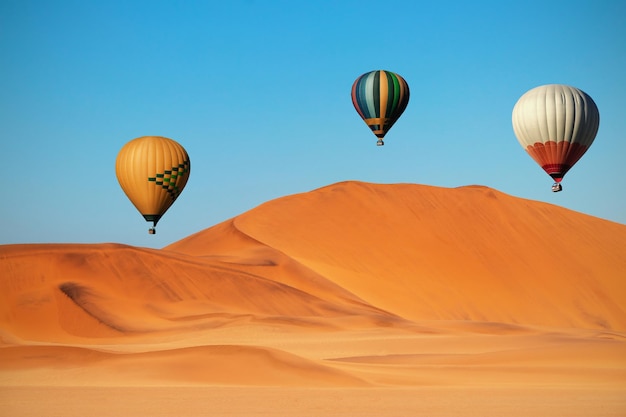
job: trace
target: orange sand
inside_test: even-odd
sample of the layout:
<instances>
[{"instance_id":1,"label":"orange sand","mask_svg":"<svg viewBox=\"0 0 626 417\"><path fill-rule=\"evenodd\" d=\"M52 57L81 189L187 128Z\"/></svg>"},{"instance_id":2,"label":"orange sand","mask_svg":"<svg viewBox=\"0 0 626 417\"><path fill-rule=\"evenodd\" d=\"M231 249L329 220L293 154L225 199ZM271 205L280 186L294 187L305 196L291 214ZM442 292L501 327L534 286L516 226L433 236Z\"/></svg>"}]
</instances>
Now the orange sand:
<instances>
[{"instance_id":1,"label":"orange sand","mask_svg":"<svg viewBox=\"0 0 626 417\"><path fill-rule=\"evenodd\" d=\"M0 245L0 415L23 416L203 415L220 416L355 416L460 415L469 416L626 416L626 226L542 203L513 197L488 188L475 186L447 189L411 184L380 185L348 182L270 201L246 213L158 250L111 244Z\"/></svg>"}]
</instances>

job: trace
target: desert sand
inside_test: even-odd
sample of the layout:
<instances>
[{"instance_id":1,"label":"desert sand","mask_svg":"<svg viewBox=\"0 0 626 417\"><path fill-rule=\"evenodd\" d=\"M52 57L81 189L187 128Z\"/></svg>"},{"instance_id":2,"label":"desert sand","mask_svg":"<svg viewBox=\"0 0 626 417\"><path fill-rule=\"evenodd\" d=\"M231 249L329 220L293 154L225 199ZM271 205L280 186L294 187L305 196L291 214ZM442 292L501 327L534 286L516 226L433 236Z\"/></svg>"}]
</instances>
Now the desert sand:
<instances>
[{"instance_id":1,"label":"desert sand","mask_svg":"<svg viewBox=\"0 0 626 417\"><path fill-rule=\"evenodd\" d=\"M158 250L115 244L37 244L0 246L0 416L572 416L626 416L626 226L545 203L522 199L482 186L443 188L413 184L374 184L350 181L270 201L245 213Z\"/></svg>"}]
</instances>

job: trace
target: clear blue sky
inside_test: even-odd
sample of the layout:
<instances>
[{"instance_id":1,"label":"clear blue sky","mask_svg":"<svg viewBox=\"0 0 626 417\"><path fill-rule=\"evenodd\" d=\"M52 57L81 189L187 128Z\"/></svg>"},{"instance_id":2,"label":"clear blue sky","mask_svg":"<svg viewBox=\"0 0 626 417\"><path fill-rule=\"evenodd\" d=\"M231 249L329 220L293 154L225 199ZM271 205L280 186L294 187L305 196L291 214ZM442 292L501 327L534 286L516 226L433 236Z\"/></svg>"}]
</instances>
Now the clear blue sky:
<instances>
[{"instance_id":1,"label":"clear blue sky","mask_svg":"<svg viewBox=\"0 0 626 417\"><path fill-rule=\"evenodd\" d=\"M176 1L0 0L0 155L3 163L4 185L0 200L0 244L38 242L114 242L158 248L251 209L265 201L346 180L386 183L408 182L446 187L481 184L515 196L547 202L626 225L626 4L623 0L515 1L301 1L283 0ZM564 83L583 89L596 101L602 118L595 144L563 180L564 192L551 193L551 180L520 147L511 128L511 111L518 98L529 89L547 83ZM193 166L185 191L159 223L156 236L147 235L148 226L117 185L114 167L117 153L127 141L146 134L173 137L187 149ZM349 90L357 76L376 68L400 73L411 86L411 99L404 114L388 134L383 148L353 109Z\"/></svg>"}]
</instances>

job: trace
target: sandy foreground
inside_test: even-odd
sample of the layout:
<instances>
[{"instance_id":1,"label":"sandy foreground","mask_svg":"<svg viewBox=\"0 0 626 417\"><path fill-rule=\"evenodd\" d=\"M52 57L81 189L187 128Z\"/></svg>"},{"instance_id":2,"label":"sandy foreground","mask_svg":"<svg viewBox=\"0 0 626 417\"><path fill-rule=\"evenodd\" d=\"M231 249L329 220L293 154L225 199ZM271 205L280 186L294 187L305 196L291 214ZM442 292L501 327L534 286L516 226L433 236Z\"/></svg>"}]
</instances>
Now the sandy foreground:
<instances>
[{"instance_id":1,"label":"sandy foreground","mask_svg":"<svg viewBox=\"0 0 626 417\"><path fill-rule=\"evenodd\" d=\"M98 346L83 348L54 346L6 347L0 350L2 366L0 396L1 415L22 416L149 416L245 416L249 415L272 416L404 416L409 415L462 416L623 416L626 411L626 343L623 336L601 332L557 332L553 329L531 329L523 328L492 330L492 325L437 323L437 330L427 331L429 327L305 332L272 327L264 330L240 328L223 329L213 336L223 342L230 339L231 345L211 345L202 337L167 342ZM256 342L265 341L262 346L243 335L253 332Z\"/></svg>"},{"instance_id":2,"label":"sandy foreground","mask_svg":"<svg viewBox=\"0 0 626 417\"><path fill-rule=\"evenodd\" d=\"M449 388L363 389L349 388L335 389L313 388L187 387L75 387L71 388L47 387L28 388L13 387L1 390L4 415L34 416L107 416L136 415L155 416L343 416L510 416L623 416L626 403L623 390L566 389L550 388L534 389L488 388Z\"/></svg>"},{"instance_id":3,"label":"sandy foreground","mask_svg":"<svg viewBox=\"0 0 626 417\"><path fill-rule=\"evenodd\" d=\"M348 182L269 202L247 213L158 250L111 244L0 245L0 416L626 416L626 227L543 203L518 199L481 186L450 189L411 185L378 185Z\"/></svg>"}]
</instances>

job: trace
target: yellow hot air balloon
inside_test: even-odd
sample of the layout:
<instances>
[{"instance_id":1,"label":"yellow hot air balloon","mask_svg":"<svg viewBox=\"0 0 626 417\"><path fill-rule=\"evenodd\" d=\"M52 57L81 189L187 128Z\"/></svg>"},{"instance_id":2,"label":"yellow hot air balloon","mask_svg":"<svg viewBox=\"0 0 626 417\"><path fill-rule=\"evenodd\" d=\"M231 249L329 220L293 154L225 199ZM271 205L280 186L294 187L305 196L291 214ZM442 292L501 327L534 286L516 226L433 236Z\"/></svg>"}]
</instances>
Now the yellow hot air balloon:
<instances>
[{"instance_id":1,"label":"yellow hot air balloon","mask_svg":"<svg viewBox=\"0 0 626 417\"><path fill-rule=\"evenodd\" d=\"M119 183L124 192L133 204L148 222L153 222L153 226L149 230L149 234L154 234L156 225L159 220L179 196L186 184L190 174L190 159L184 148L177 142L168 138L156 136L144 136L132 140L123 146L116 159L116 175Z\"/></svg>"}]
</instances>

